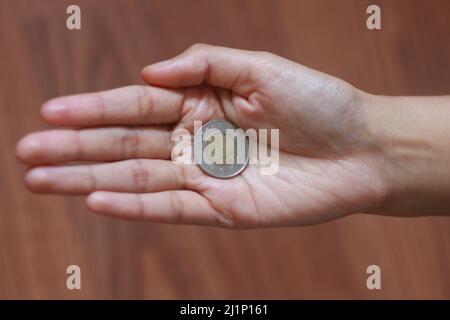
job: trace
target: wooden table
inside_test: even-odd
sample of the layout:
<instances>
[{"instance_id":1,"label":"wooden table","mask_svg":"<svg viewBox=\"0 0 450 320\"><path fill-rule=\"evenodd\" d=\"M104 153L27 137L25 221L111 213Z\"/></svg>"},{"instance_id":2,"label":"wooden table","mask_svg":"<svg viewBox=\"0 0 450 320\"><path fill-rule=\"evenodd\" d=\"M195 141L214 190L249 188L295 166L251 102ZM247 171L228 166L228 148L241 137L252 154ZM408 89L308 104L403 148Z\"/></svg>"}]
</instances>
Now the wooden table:
<instances>
[{"instance_id":1,"label":"wooden table","mask_svg":"<svg viewBox=\"0 0 450 320\"><path fill-rule=\"evenodd\" d=\"M397 95L450 94L450 4L449 0L421 1L405 0L285 1L255 0L128 1L1 0L0 12L0 298L149 298L430 298L450 298L450 218L394 218L357 215L320 226L252 231L234 231L192 226L173 226L116 220L87 213L82 198L32 195L22 184L24 169L14 158L15 143L26 133L47 128L39 119L39 108L45 100L58 95L100 90L124 85L141 83L139 72L144 65L175 55L194 43L201 42L254 50L266 50L339 77L371 93ZM67 6L75 2L82 8L82 31L69 31L65 25ZM382 30L369 31L366 27L366 9L369 4L379 4L382 10ZM66 267L72 264L80 265L82 272L82 290L66 290ZM366 267L372 264L380 265L382 272L382 289L370 291L366 286Z\"/></svg>"}]
</instances>

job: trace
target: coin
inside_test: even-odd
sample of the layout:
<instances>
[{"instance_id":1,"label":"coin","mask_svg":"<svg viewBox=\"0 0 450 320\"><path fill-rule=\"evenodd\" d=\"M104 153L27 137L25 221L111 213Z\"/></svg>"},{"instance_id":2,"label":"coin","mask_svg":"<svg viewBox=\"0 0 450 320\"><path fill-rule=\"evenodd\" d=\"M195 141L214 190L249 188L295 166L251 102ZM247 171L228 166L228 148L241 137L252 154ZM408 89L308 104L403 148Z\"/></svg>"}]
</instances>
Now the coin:
<instances>
[{"instance_id":1,"label":"coin","mask_svg":"<svg viewBox=\"0 0 450 320\"><path fill-rule=\"evenodd\" d=\"M203 171L212 176L218 178L230 178L239 174L244 170L248 163L249 157L249 142L243 130L238 128L228 121L220 120L212 120L205 124L196 131L194 138L194 153L195 161Z\"/></svg>"}]
</instances>

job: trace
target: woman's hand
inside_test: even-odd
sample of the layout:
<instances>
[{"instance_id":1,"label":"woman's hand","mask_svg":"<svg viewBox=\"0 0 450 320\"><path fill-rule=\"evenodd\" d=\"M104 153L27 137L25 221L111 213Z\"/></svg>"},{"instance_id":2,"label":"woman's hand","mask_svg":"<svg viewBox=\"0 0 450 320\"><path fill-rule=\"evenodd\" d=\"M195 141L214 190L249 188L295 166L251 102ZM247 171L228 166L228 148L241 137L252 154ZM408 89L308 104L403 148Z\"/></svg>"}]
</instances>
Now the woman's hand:
<instances>
[{"instance_id":1,"label":"woman's hand","mask_svg":"<svg viewBox=\"0 0 450 320\"><path fill-rule=\"evenodd\" d=\"M18 159L33 167L26 173L25 182L33 192L81 195L87 195L87 206L91 211L116 217L169 223L198 224L242 228L303 225L323 222L353 213L378 211L390 192L390 181L384 171L385 159L372 133L366 102L371 96L340 80L268 53L246 51L196 44L178 57L143 68L142 75L149 86L130 86L103 92L57 98L46 103L41 110L45 122L67 128L30 134L21 140L17 148ZM227 119L243 129L254 128L280 129L279 171L273 176L260 175L259 165L249 165L243 173L235 178L223 180L207 176L194 164L176 164L171 161L171 132L176 128L185 128L192 132L194 120L208 121L214 119Z\"/></svg>"}]
</instances>

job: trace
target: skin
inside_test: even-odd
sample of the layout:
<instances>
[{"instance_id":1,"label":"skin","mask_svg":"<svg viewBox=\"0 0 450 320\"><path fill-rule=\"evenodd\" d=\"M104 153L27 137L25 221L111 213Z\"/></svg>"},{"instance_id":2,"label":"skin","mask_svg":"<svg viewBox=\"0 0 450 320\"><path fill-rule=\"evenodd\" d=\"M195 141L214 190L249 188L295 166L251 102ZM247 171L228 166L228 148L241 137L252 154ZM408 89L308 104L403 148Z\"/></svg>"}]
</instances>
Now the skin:
<instances>
[{"instance_id":1,"label":"skin","mask_svg":"<svg viewBox=\"0 0 450 320\"><path fill-rule=\"evenodd\" d=\"M429 147L432 141L450 131L445 122L441 131L431 128L437 123L423 123L408 111L423 112L423 105L433 104L443 117L447 112L449 98L426 99L378 97L361 91L343 81L266 52L254 52L204 45L193 46L179 56L144 68L142 75L148 86L130 86L107 91L56 98L44 104L41 115L46 122L64 128L33 133L23 138L17 145L17 158L31 167L25 177L25 183L32 192L75 195L87 195L87 207L93 212L115 217L167 223L196 224L237 228L250 228L307 225L320 223L358 212L406 215L429 214L423 211L439 208L435 214L446 214L448 206L445 195L436 191L450 183L438 184L422 172L429 169L429 159L442 159L434 177L446 171L446 156L438 151L450 146ZM231 179L217 179L204 174L196 165L174 164L171 160L172 147L171 132L178 127L193 131L193 120L209 121L213 119L227 119L243 129L280 128L279 172L274 176L262 176L258 165L249 165L241 175ZM417 125L429 127L429 141L415 130ZM427 187L415 187L415 178Z\"/></svg>"}]
</instances>

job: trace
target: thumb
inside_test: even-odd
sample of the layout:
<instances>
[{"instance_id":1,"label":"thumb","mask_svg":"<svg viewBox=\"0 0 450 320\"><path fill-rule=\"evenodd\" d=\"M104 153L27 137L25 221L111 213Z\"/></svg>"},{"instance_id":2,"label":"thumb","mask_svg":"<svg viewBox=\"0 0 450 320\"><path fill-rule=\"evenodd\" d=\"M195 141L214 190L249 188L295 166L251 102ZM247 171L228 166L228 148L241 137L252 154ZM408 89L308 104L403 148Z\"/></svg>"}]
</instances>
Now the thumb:
<instances>
[{"instance_id":1,"label":"thumb","mask_svg":"<svg viewBox=\"0 0 450 320\"><path fill-rule=\"evenodd\" d=\"M276 56L269 53L241 50L202 44L196 44L191 47L180 55L168 60L145 67L142 71L142 75L144 80L151 85L175 88L200 85L203 83L207 83L213 86L229 89L238 94L243 96L247 96L258 88L268 77L267 66L270 65L269 60Z\"/></svg>"}]
</instances>

